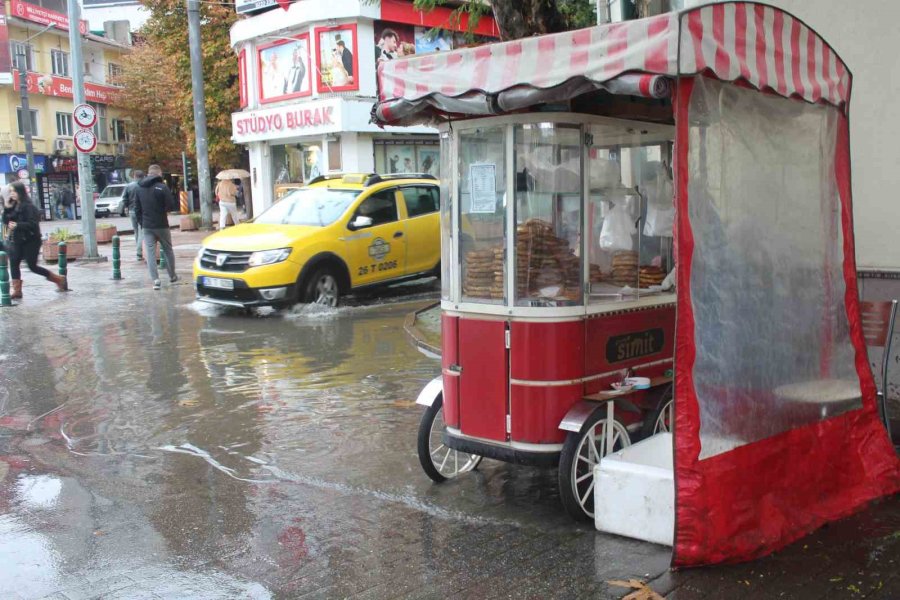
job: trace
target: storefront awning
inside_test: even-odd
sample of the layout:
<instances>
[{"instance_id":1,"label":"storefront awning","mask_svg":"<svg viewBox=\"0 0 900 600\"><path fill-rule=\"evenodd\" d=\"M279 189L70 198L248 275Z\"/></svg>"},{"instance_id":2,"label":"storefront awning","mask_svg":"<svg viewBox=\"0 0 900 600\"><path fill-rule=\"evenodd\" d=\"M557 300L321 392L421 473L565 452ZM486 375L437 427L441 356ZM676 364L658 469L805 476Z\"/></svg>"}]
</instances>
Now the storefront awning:
<instances>
[{"instance_id":1,"label":"storefront awning","mask_svg":"<svg viewBox=\"0 0 900 600\"><path fill-rule=\"evenodd\" d=\"M842 106L849 100L851 75L843 61L819 35L800 20L776 8L751 2L727 2L631 21L453 51L399 59L379 65L379 100L372 114L376 123L396 125L432 122L462 117L490 115L543 103L564 100L597 89L632 95L655 96L647 85L665 86L647 79L635 89L633 75L674 77L709 72L722 81L739 81L782 96Z\"/></svg>"}]
</instances>

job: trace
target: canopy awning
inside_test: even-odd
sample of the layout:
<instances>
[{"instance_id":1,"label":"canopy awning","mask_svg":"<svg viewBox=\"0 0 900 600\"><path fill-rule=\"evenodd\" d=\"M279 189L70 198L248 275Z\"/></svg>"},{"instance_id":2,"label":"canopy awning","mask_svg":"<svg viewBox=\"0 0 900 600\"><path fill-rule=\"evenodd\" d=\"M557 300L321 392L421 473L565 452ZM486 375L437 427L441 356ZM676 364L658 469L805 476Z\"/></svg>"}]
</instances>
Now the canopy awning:
<instances>
[{"instance_id":1,"label":"canopy awning","mask_svg":"<svg viewBox=\"0 0 900 600\"><path fill-rule=\"evenodd\" d=\"M758 89L811 102L824 102L840 107L848 102L852 75L835 51L811 27L780 9L752 2L725 2L649 18L447 52L427 54L382 63L378 70L379 100L373 112L375 123L399 125L495 114L542 103L562 101L595 89L659 98L661 84L628 76L652 75L673 77L709 72L722 81L743 81Z\"/></svg>"}]
</instances>

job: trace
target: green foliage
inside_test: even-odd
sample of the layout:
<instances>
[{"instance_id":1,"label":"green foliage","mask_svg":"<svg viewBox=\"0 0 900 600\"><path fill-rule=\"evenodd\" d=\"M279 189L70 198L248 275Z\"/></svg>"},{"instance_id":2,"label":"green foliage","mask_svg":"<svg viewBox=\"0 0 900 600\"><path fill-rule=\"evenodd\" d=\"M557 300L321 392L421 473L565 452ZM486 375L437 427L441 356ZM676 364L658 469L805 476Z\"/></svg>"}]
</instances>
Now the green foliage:
<instances>
[{"instance_id":1,"label":"green foliage","mask_svg":"<svg viewBox=\"0 0 900 600\"><path fill-rule=\"evenodd\" d=\"M63 227L59 227L50 234L50 241L54 243L74 241L83 241L83 235L74 233L67 228Z\"/></svg>"},{"instance_id":2,"label":"green foliage","mask_svg":"<svg viewBox=\"0 0 900 600\"><path fill-rule=\"evenodd\" d=\"M103 230L115 228L115 225L108 223L103 222L105 223L100 223L96 224L96 229L103 229Z\"/></svg>"},{"instance_id":3,"label":"green foliage","mask_svg":"<svg viewBox=\"0 0 900 600\"><path fill-rule=\"evenodd\" d=\"M142 147L150 162L160 162L175 171L180 171L180 154L183 149L193 157L195 145L192 89L186 8L184 0L142 0L142 4L151 14L139 34L145 40L144 47L134 49L139 60L130 60L124 78L127 91L133 79L137 90L128 106L134 120L143 121L146 125L142 130L134 129L135 146ZM230 46L229 28L238 18L232 2L200 3L202 54L209 161L214 168L239 167L241 150L231 142L231 113L239 108L239 91L237 57ZM154 121L146 107L151 103L155 105L155 115L164 115Z\"/></svg>"}]
</instances>

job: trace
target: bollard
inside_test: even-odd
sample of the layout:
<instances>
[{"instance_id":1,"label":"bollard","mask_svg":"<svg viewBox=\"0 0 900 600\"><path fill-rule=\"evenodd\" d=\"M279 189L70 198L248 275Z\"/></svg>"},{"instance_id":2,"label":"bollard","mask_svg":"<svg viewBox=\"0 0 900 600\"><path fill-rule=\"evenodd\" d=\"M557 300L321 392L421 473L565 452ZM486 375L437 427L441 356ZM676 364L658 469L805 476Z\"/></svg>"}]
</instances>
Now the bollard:
<instances>
[{"instance_id":1,"label":"bollard","mask_svg":"<svg viewBox=\"0 0 900 600\"><path fill-rule=\"evenodd\" d=\"M120 251L120 239L118 235L112 236L112 256L113 276L113 280L120 280L122 279L120 267L121 262Z\"/></svg>"},{"instance_id":2,"label":"bollard","mask_svg":"<svg viewBox=\"0 0 900 600\"><path fill-rule=\"evenodd\" d=\"M0 251L0 307L13 306L10 295L10 283L8 269L8 255L4 252Z\"/></svg>"},{"instance_id":3,"label":"bollard","mask_svg":"<svg viewBox=\"0 0 900 600\"><path fill-rule=\"evenodd\" d=\"M58 243L58 273L62 278L67 276L67 243L63 241Z\"/></svg>"}]
</instances>

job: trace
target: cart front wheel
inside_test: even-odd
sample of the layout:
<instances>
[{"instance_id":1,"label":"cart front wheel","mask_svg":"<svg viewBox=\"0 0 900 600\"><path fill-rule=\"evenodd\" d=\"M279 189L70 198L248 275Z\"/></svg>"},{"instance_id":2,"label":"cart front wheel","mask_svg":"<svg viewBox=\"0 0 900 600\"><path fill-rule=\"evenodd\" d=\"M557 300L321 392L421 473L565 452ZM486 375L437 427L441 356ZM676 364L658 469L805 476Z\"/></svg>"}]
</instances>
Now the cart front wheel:
<instances>
[{"instance_id":1,"label":"cart front wheel","mask_svg":"<svg viewBox=\"0 0 900 600\"><path fill-rule=\"evenodd\" d=\"M656 409L649 414L644 423L643 428L643 437L648 437L660 433L673 431L674 417L673 386L670 385L663 394Z\"/></svg>"},{"instance_id":2,"label":"cart front wheel","mask_svg":"<svg viewBox=\"0 0 900 600\"><path fill-rule=\"evenodd\" d=\"M559 473L559 484L562 503L570 515L577 520L589 521L594 519L594 494L596 490L594 478L594 468L607 453L606 435L613 435L613 450L617 451L632 444L625 425L615 418L612 427L608 427L605 408L598 408L584 424L578 433L568 433L560 458Z\"/></svg>"},{"instance_id":3,"label":"cart front wheel","mask_svg":"<svg viewBox=\"0 0 900 600\"><path fill-rule=\"evenodd\" d=\"M442 396L438 396L434 403L425 410L419 425L417 445L418 455L422 467L426 474L435 482L440 483L476 468L483 458L479 455L462 453L447 447L443 442L443 435L445 428L442 407Z\"/></svg>"}]
</instances>

